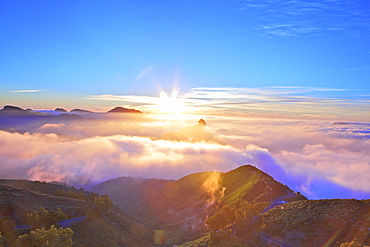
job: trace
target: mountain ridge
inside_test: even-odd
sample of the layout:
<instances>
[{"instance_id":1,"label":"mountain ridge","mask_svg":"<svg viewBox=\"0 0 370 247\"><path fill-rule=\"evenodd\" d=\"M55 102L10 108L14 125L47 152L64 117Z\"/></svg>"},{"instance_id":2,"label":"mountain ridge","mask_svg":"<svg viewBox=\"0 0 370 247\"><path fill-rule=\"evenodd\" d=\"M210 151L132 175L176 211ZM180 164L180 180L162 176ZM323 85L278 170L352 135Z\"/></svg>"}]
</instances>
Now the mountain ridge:
<instances>
[{"instance_id":1,"label":"mountain ridge","mask_svg":"<svg viewBox=\"0 0 370 247\"><path fill-rule=\"evenodd\" d=\"M35 181L0 179L0 216L13 221L16 226L25 224L25 214L43 207L51 212L60 207L70 218L64 223L74 231L73 240L75 246L157 246L161 244L165 246L184 244L181 246L210 246L214 247L229 246L321 246L346 247L356 244L363 247L370 243L370 200L341 199L323 200L308 200L254 166L244 165L227 172L202 172L190 174L177 180L149 179L134 177L122 177L106 181L95 187L94 192L108 192L117 205L112 205L110 209L99 217L95 216L89 220L89 212L97 209L89 198L95 198L99 195L63 184L53 184ZM265 208L256 210L261 205ZM22 226L23 231L28 231Z\"/></svg>"},{"instance_id":2,"label":"mountain ridge","mask_svg":"<svg viewBox=\"0 0 370 247\"><path fill-rule=\"evenodd\" d=\"M76 217L82 219L77 221L69 226L75 233L73 237L74 246L80 247L88 245L91 246L105 246L108 240L110 241L110 246L151 246L152 233L143 227L139 229L139 225L128 215L123 211L114 205L105 213L100 216L91 217L88 215L96 210L96 206L89 201L61 196L57 196L38 192L32 190L4 185L0 185L0 215L11 221L16 226L21 226L22 234L27 230L26 226L27 222L27 213L38 210L42 207L49 211L55 211L59 208L72 220ZM41 183L36 186L50 187L48 183ZM20 234L16 227L13 234ZM135 234L139 234L138 237L131 237ZM28 184L33 183L29 180Z\"/></svg>"},{"instance_id":3,"label":"mountain ridge","mask_svg":"<svg viewBox=\"0 0 370 247\"><path fill-rule=\"evenodd\" d=\"M249 165L244 165L226 173L218 172L203 172L191 174L177 180L139 179L123 177L106 181L94 187L93 191L99 193L108 194L115 203L140 220L146 227L165 229L169 232L181 232L180 236L176 236L183 241L192 239L196 236L200 236L208 231L204 220L210 215L219 207L224 205L233 204L238 199L253 202L267 202L272 203L276 197L292 194L291 200L308 200L304 196L296 194L286 186L279 183L270 176L254 167ZM125 188L123 193L121 188Z\"/></svg>"},{"instance_id":4,"label":"mountain ridge","mask_svg":"<svg viewBox=\"0 0 370 247\"><path fill-rule=\"evenodd\" d=\"M121 107L116 107L112 109L107 112L108 113L137 113L142 114L142 112L138 110L134 109L132 109Z\"/></svg>"}]
</instances>

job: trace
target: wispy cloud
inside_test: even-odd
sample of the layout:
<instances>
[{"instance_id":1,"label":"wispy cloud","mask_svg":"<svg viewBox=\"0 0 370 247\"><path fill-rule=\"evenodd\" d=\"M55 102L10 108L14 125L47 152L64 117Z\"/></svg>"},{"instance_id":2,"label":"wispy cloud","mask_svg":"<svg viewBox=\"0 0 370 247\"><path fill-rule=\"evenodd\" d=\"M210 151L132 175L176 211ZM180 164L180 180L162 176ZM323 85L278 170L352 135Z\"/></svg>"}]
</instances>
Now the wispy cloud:
<instances>
[{"instance_id":1,"label":"wispy cloud","mask_svg":"<svg viewBox=\"0 0 370 247\"><path fill-rule=\"evenodd\" d=\"M365 2L348 0L348 1L325 0L318 2L311 2L303 0L295 0L291 1L275 0L276 1L266 0L259 1L253 0L242 0L240 1L233 1L241 7L239 9L243 11L253 11L262 24L255 29L264 31L264 35L270 37L285 37L311 35L322 35L326 32L334 32L339 31L350 37L354 37L369 34L370 18L367 12L367 7Z\"/></svg>"},{"instance_id":2,"label":"wispy cloud","mask_svg":"<svg viewBox=\"0 0 370 247\"><path fill-rule=\"evenodd\" d=\"M138 104L145 105L150 105L157 104L158 102L158 97L147 96L129 95L120 95L108 94L105 94L101 95L92 95L86 98L88 99L97 100L116 101L126 102L133 103L134 105Z\"/></svg>"},{"instance_id":3,"label":"wispy cloud","mask_svg":"<svg viewBox=\"0 0 370 247\"><path fill-rule=\"evenodd\" d=\"M28 93L41 92L46 90L14 90L16 91L12 91L10 92L17 93Z\"/></svg>"},{"instance_id":4,"label":"wispy cloud","mask_svg":"<svg viewBox=\"0 0 370 247\"><path fill-rule=\"evenodd\" d=\"M118 74L115 74L115 76L119 79L123 81L127 81L127 79L123 77Z\"/></svg>"},{"instance_id":5,"label":"wispy cloud","mask_svg":"<svg viewBox=\"0 0 370 247\"><path fill-rule=\"evenodd\" d=\"M178 99L182 105L188 107L190 113L204 114L206 112L218 115L231 114L251 114L252 111L257 116L280 115L280 117L299 117L316 116L325 118L332 117L343 117L348 118L355 117L370 119L370 115L368 111L370 104L366 97L358 95L358 93L364 94L364 91L353 91L353 95L352 93L343 89L329 88L301 87L277 87L255 88L205 88L207 87L194 88L187 92L178 95ZM91 96L87 99L120 101L126 105L150 107L159 103L159 98L147 96L123 95L97 95ZM341 95L341 91L346 91L346 96Z\"/></svg>"},{"instance_id":6,"label":"wispy cloud","mask_svg":"<svg viewBox=\"0 0 370 247\"><path fill-rule=\"evenodd\" d=\"M370 116L367 110L370 106L368 102L364 99L359 98L355 96L342 98L340 94L341 89L318 88L302 87L271 87L269 88L195 88L181 96L191 99L197 99L202 106L206 106L211 109L215 108L227 110L229 115L232 111L240 113L243 112L246 114L250 112L258 113L266 116L270 114L275 115L294 117L308 115L324 117L345 117L358 116L370 118Z\"/></svg>"}]
</instances>

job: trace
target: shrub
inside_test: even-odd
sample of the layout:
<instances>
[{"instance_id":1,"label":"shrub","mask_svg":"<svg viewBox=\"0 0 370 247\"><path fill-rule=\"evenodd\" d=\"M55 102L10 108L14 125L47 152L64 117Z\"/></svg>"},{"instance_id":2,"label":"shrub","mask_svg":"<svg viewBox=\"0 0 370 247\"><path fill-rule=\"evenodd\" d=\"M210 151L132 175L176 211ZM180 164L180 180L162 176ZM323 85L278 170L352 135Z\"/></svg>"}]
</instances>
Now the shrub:
<instances>
[{"instance_id":1,"label":"shrub","mask_svg":"<svg viewBox=\"0 0 370 247\"><path fill-rule=\"evenodd\" d=\"M56 225L57 224L61 221L67 219L67 215L59 208L55 211L49 211L42 207L37 211L33 211L27 214L27 220L28 222L34 229L39 228L42 226L48 228L52 225Z\"/></svg>"},{"instance_id":2,"label":"shrub","mask_svg":"<svg viewBox=\"0 0 370 247\"><path fill-rule=\"evenodd\" d=\"M69 228L64 228L66 229L61 228L57 229L53 224L48 231L43 227L40 229L36 229L35 231L31 231L30 234L26 234L19 236L16 242L17 246L24 247L73 247L72 235L75 233Z\"/></svg>"}]
</instances>

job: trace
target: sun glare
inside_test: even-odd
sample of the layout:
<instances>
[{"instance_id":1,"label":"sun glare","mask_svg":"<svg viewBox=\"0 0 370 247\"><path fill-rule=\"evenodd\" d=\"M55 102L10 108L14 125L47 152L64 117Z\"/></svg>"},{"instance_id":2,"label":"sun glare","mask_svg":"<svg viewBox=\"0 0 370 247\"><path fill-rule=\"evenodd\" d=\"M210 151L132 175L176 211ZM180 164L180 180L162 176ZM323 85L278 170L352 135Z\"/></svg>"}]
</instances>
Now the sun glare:
<instances>
[{"instance_id":1,"label":"sun glare","mask_svg":"<svg viewBox=\"0 0 370 247\"><path fill-rule=\"evenodd\" d=\"M180 99L177 98L177 93L173 92L172 92L171 96L168 96L167 93L163 92L161 92L159 96L159 100L158 109L162 114L181 114L183 111L183 106Z\"/></svg>"}]
</instances>

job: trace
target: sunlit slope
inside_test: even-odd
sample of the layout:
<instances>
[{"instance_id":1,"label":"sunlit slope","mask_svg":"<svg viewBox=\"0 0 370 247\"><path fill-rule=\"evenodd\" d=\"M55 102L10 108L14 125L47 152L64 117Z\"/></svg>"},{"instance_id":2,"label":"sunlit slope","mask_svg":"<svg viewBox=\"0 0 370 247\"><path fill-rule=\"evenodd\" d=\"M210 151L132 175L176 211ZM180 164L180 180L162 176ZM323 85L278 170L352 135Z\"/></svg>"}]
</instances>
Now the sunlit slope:
<instances>
[{"instance_id":1,"label":"sunlit slope","mask_svg":"<svg viewBox=\"0 0 370 247\"><path fill-rule=\"evenodd\" d=\"M30 227L21 227L24 225L28 225L27 214L32 211L38 210L42 207L49 211L56 211L59 207L64 212L71 221L68 225L74 232L72 239L75 246L106 246L108 239L110 242L110 246L151 246L153 233L148 232L144 227L136 222L117 207L112 206L110 210L98 217L89 217L89 213L93 211L97 207L90 201L69 198L36 192L26 189L21 189L8 186L0 185L0 219L9 219L13 225L23 230L14 229L14 236L21 234L27 233L31 230ZM41 190L46 191L53 191L55 187L64 188L62 186L36 182L36 186L29 186L33 188L37 187ZM27 181L21 181L22 185L34 183ZM80 219L75 221L76 217Z\"/></svg>"},{"instance_id":2,"label":"sunlit slope","mask_svg":"<svg viewBox=\"0 0 370 247\"><path fill-rule=\"evenodd\" d=\"M230 204L234 202L238 199L245 200L251 202L270 202L274 201L278 197L289 195L286 200L290 200L307 199L304 197L299 195L295 196L293 191L288 187L278 182L273 178L267 174L256 168L252 166L246 165L226 173L221 176L221 184L225 189L223 203Z\"/></svg>"},{"instance_id":3,"label":"sunlit slope","mask_svg":"<svg viewBox=\"0 0 370 247\"><path fill-rule=\"evenodd\" d=\"M116 204L117 203L123 209L134 216L140 218L145 225L155 229L166 229L173 232L180 233L177 237L183 239L199 236L207 231L205 223L206 217L212 214L215 209L225 204L231 204L239 199L254 202L265 202L272 203L276 198L288 195L291 200L307 199L297 195L287 187L274 180L273 178L254 167L246 165L226 173L216 172L205 172L192 174L175 181L171 180L148 179L138 178L130 178L124 177L107 181L95 187L95 191L101 194L108 194Z\"/></svg>"}]
</instances>

